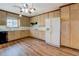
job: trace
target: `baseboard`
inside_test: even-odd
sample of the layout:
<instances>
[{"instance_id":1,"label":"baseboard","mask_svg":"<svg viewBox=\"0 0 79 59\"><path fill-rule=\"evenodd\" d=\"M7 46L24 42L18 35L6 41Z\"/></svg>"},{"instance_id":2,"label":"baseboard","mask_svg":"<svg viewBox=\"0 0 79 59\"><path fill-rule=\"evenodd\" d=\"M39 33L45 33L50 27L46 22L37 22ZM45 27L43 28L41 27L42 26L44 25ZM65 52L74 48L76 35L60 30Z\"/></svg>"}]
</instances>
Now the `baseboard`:
<instances>
[{"instance_id":1,"label":"baseboard","mask_svg":"<svg viewBox=\"0 0 79 59\"><path fill-rule=\"evenodd\" d=\"M27 38L39 39L40 40L45 41L45 40L37 38L30 36L26 36L28 37L24 37L16 39L9 41L7 42L10 42L22 39Z\"/></svg>"},{"instance_id":2,"label":"baseboard","mask_svg":"<svg viewBox=\"0 0 79 59\"><path fill-rule=\"evenodd\" d=\"M10 42L22 39L27 38L29 38L29 36L25 37L24 37L16 39L9 41L7 42Z\"/></svg>"},{"instance_id":3,"label":"baseboard","mask_svg":"<svg viewBox=\"0 0 79 59\"><path fill-rule=\"evenodd\" d=\"M62 45L59 47L63 47L68 48L74 50L79 51L79 49L74 48Z\"/></svg>"},{"instance_id":4,"label":"baseboard","mask_svg":"<svg viewBox=\"0 0 79 59\"><path fill-rule=\"evenodd\" d=\"M41 39L31 36L29 36L29 38L38 39L44 41L46 40Z\"/></svg>"}]
</instances>

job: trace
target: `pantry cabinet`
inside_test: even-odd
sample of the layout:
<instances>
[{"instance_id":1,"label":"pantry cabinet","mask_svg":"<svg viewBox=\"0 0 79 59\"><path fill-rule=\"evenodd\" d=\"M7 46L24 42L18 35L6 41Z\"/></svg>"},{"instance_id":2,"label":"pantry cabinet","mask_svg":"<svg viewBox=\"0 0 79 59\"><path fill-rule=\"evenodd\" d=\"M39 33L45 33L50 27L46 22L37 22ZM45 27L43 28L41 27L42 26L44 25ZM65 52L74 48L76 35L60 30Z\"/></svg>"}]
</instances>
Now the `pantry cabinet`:
<instances>
[{"instance_id":1,"label":"pantry cabinet","mask_svg":"<svg viewBox=\"0 0 79 59\"><path fill-rule=\"evenodd\" d=\"M79 49L79 4L71 4L73 5L66 6L61 8L61 45L62 45L73 48L78 49Z\"/></svg>"},{"instance_id":2,"label":"pantry cabinet","mask_svg":"<svg viewBox=\"0 0 79 59\"><path fill-rule=\"evenodd\" d=\"M71 47L70 32L70 13L69 15L70 11L70 6L66 6L66 7L61 8L61 45L62 45L66 46Z\"/></svg>"},{"instance_id":3,"label":"pantry cabinet","mask_svg":"<svg viewBox=\"0 0 79 59\"><path fill-rule=\"evenodd\" d=\"M71 47L74 48L79 49L79 4L74 4L70 6L71 19Z\"/></svg>"}]
</instances>

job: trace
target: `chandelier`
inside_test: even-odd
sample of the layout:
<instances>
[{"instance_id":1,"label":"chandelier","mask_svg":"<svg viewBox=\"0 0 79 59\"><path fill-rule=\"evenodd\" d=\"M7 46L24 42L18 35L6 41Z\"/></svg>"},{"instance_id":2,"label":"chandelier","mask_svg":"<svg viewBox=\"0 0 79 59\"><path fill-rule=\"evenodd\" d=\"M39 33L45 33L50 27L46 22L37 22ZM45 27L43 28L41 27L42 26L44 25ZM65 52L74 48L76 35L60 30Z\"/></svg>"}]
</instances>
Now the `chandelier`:
<instances>
[{"instance_id":1,"label":"chandelier","mask_svg":"<svg viewBox=\"0 0 79 59\"><path fill-rule=\"evenodd\" d=\"M19 16L21 17L23 13L27 13L31 14L35 12L36 10L37 9L33 7L33 4L29 5L27 4L23 4L22 8L21 6L20 9L20 15Z\"/></svg>"}]
</instances>

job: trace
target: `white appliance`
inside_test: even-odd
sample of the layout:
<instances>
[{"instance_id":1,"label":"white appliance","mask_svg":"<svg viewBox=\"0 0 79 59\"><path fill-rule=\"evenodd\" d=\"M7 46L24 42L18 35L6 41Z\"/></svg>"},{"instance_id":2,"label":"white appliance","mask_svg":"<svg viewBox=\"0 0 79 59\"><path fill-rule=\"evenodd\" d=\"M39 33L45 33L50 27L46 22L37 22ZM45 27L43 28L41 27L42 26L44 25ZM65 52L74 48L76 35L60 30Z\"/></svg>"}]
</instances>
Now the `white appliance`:
<instances>
[{"instance_id":1,"label":"white appliance","mask_svg":"<svg viewBox=\"0 0 79 59\"><path fill-rule=\"evenodd\" d=\"M56 47L60 47L60 17L56 17L52 19L46 19L46 34L45 39L46 43L47 43Z\"/></svg>"}]
</instances>

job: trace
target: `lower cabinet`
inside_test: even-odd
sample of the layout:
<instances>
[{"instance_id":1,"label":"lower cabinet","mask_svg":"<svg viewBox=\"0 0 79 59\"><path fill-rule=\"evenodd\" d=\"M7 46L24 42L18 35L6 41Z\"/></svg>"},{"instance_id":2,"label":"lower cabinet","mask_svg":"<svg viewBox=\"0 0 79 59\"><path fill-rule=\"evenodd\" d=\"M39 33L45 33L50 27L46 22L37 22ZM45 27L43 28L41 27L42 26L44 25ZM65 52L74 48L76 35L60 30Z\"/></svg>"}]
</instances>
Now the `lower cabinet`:
<instances>
[{"instance_id":1,"label":"lower cabinet","mask_svg":"<svg viewBox=\"0 0 79 59\"><path fill-rule=\"evenodd\" d=\"M30 36L40 39L45 40L45 31L37 30L38 29L34 29L30 30Z\"/></svg>"},{"instance_id":2,"label":"lower cabinet","mask_svg":"<svg viewBox=\"0 0 79 59\"><path fill-rule=\"evenodd\" d=\"M45 31L41 31L40 29L39 34L39 39L45 40Z\"/></svg>"},{"instance_id":3,"label":"lower cabinet","mask_svg":"<svg viewBox=\"0 0 79 59\"><path fill-rule=\"evenodd\" d=\"M29 36L29 31L27 30L17 30L15 31L9 31L8 34L8 41L10 41L22 38Z\"/></svg>"},{"instance_id":4,"label":"lower cabinet","mask_svg":"<svg viewBox=\"0 0 79 59\"><path fill-rule=\"evenodd\" d=\"M21 30L20 33L20 37L23 38L29 36L29 30Z\"/></svg>"},{"instance_id":5,"label":"lower cabinet","mask_svg":"<svg viewBox=\"0 0 79 59\"><path fill-rule=\"evenodd\" d=\"M15 31L9 31L8 34L8 41L11 41L15 39Z\"/></svg>"}]
</instances>

